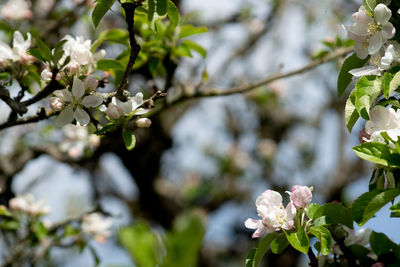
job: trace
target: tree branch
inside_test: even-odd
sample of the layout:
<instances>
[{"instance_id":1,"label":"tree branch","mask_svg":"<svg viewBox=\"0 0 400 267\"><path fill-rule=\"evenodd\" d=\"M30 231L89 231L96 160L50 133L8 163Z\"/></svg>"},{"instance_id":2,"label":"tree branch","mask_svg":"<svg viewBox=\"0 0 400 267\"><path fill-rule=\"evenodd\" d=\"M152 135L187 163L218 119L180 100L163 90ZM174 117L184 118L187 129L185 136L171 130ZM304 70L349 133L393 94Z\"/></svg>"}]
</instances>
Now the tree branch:
<instances>
[{"instance_id":1,"label":"tree branch","mask_svg":"<svg viewBox=\"0 0 400 267\"><path fill-rule=\"evenodd\" d=\"M127 89L128 83L128 78L134 64L139 53L141 49L140 45L136 41L135 37L134 22L134 14L137 7L141 5L140 3L124 3L120 5L125 11L125 19L128 25L129 39L131 49L130 54L129 60L124 73L120 84L117 90L116 97L122 100L125 98L124 93Z\"/></svg>"},{"instance_id":2,"label":"tree branch","mask_svg":"<svg viewBox=\"0 0 400 267\"><path fill-rule=\"evenodd\" d=\"M313 267L318 267L318 261L313 251L312 252L312 248L310 247L307 254L308 254L308 256L310 260L310 266Z\"/></svg>"}]
</instances>

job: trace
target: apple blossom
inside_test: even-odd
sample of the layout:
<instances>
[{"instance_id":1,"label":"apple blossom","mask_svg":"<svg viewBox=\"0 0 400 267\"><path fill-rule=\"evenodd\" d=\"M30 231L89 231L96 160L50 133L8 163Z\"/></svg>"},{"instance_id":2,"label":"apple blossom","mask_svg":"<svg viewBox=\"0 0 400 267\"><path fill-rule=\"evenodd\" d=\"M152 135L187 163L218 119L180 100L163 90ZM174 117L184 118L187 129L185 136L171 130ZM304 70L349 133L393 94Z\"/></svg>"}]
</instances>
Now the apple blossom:
<instances>
[{"instance_id":1,"label":"apple blossom","mask_svg":"<svg viewBox=\"0 0 400 267\"><path fill-rule=\"evenodd\" d=\"M50 81L53 75L51 71L47 68L45 68L41 73L41 78L46 81Z\"/></svg>"},{"instance_id":2,"label":"apple blossom","mask_svg":"<svg viewBox=\"0 0 400 267\"><path fill-rule=\"evenodd\" d=\"M395 35L395 28L389 21L392 14L391 10L385 5L381 3L375 6L373 18L368 14L363 6L360 7L359 11L353 14L352 17L355 23L347 28L349 37L356 42L356 53L359 58L366 58L368 54L372 55L378 52L386 41Z\"/></svg>"},{"instance_id":3,"label":"apple blossom","mask_svg":"<svg viewBox=\"0 0 400 267\"><path fill-rule=\"evenodd\" d=\"M290 198L295 207L301 209L305 208L307 205L311 203L312 197L312 193L310 189L306 186L302 186L296 185L292 187L292 191L290 195Z\"/></svg>"},{"instance_id":4,"label":"apple blossom","mask_svg":"<svg viewBox=\"0 0 400 267\"><path fill-rule=\"evenodd\" d=\"M278 192L271 190L267 190L256 199L256 204L258 215L262 220L257 220L249 218L245 222L245 226L250 229L256 229L252 236L254 238L260 237L266 233L277 231L282 229L289 230L293 228L294 222L294 218L296 214L296 210L291 201L284 209L282 202L282 196Z\"/></svg>"},{"instance_id":5,"label":"apple blossom","mask_svg":"<svg viewBox=\"0 0 400 267\"><path fill-rule=\"evenodd\" d=\"M100 144L100 137L94 134L89 134L88 128L78 125L72 125L70 124L63 127L63 132L66 138L61 142L59 146L60 150L67 153L70 157L75 159L83 156L86 149L93 150Z\"/></svg>"},{"instance_id":6,"label":"apple blossom","mask_svg":"<svg viewBox=\"0 0 400 267\"><path fill-rule=\"evenodd\" d=\"M33 216L42 215L48 214L51 210L50 206L46 205L45 201L43 200L36 201L34 196L31 194L26 194L26 195L14 197L15 198L10 199L9 204L10 208L15 211L18 211L28 213L28 214Z\"/></svg>"},{"instance_id":7,"label":"apple blossom","mask_svg":"<svg viewBox=\"0 0 400 267\"><path fill-rule=\"evenodd\" d=\"M84 216L83 219L81 226L83 232L88 234L94 237L96 241L100 242L101 243L105 242L107 238L111 236L111 232L110 229L113 223L113 219L111 218L104 218L102 214L98 213L92 213Z\"/></svg>"},{"instance_id":8,"label":"apple blossom","mask_svg":"<svg viewBox=\"0 0 400 267\"><path fill-rule=\"evenodd\" d=\"M32 12L30 9L30 2L29 2L25 0L9 0L1 9L1 13L4 18L11 20L15 20L30 19L32 16Z\"/></svg>"},{"instance_id":9,"label":"apple blossom","mask_svg":"<svg viewBox=\"0 0 400 267\"><path fill-rule=\"evenodd\" d=\"M129 98L128 100L124 102L120 100L115 97L112 98L111 102L107 107L103 106L102 106L100 110L106 113L107 116L111 119L118 119L125 115L128 115L135 111L135 115L142 115L148 112L148 110L142 108L138 108L143 104L143 94L139 92L133 98Z\"/></svg>"},{"instance_id":10,"label":"apple blossom","mask_svg":"<svg viewBox=\"0 0 400 267\"><path fill-rule=\"evenodd\" d=\"M0 40L0 65L5 66L9 60L12 61L21 61L21 63L25 65L29 63L34 61L34 57L27 54L27 51L31 45L31 34L27 32L27 39L25 40L23 36L19 31L15 31L13 37L13 49L7 44Z\"/></svg>"},{"instance_id":11,"label":"apple blossom","mask_svg":"<svg viewBox=\"0 0 400 267\"><path fill-rule=\"evenodd\" d=\"M377 105L370 110L370 120L365 123L365 129L366 133L370 135L370 139L364 141L375 141L384 143L385 141L381 134L382 132L386 132L390 138L396 141L400 134L400 110L396 111L392 108L387 109L383 106Z\"/></svg>"},{"instance_id":12,"label":"apple blossom","mask_svg":"<svg viewBox=\"0 0 400 267\"><path fill-rule=\"evenodd\" d=\"M83 126L86 126L90 121L90 115L81 107L91 108L99 106L103 101L102 97L94 95L89 95L85 96L86 91L85 87L85 83L79 79L75 78L73 82L72 89L72 93L67 89L54 91L54 94L65 106L58 116L56 123L58 126L62 126L72 122L74 118Z\"/></svg>"}]
</instances>

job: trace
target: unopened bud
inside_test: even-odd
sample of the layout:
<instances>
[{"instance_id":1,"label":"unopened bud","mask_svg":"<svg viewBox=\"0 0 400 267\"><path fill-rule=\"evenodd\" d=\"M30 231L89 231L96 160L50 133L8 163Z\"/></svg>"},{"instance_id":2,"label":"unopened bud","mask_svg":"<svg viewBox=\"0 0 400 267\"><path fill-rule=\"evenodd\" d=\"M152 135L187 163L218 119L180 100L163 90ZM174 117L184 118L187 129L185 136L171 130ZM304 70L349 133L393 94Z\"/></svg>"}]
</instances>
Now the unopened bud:
<instances>
[{"instance_id":1,"label":"unopened bud","mask_svg":"<svg viewBox=\"0 0 400 267\"><path fill-rule=\"evenodd\" d=\"M138 119L136 122L136 124L137 126L142 128L146 128L150 127L152 123L150 119L146 118L140 118L142 119Z\"/></svg>"},{"instance_id":2,"label":"unopened bud","mask_svg":"<svg viewBox=\"0 0 400 267\"><path fill-rule=\"evenodd\" d=\"M26 54L20 56L20 61L22 65L27 65L35 61L36 59L36 58L30 55Z\"/></svg>"},{"instance_id":3,"label":"unopened bud","mask_svg":"<svg viewBox=\"0 0 400 267\"><path fill-rule=\"evenodd\" d=\"M50 105L50 108L54 111L61 111L64 107L64 103L60 98L56 97L50 97L49 101Z\"/></svg>"},{"instance_id":4,"label":"unopened bud","mask_svg":"<svg viewBox=\"0 0 400 267\"><path fill-rule=\"evenodd\" d=\"M80 64L77 62L73 62L69 64L68 69L71 74L73 74L73 75L78 73L80 69Z\"/></svg>"},{"instance_id":5,"label":"unopened bud","mask_svg":"<svg viewBox=\"0 0 400 267\"><path fill-rule=\"evenodd\" d=\"M47 69L44 69L41 73L41 78L46 81L50 81L51 80L53 75L51 71L50 70L46 68Z\"/></svg>"},{"instance_id":6,"label":"unopened bud","mask_svg":"<svg viewBox=\"0 0 400 267\"><path fill-rule=\"evenodd\" d=\"M86 78L85 83L86 87L90 90L88 91L95 91L98 85L98 82L95 76L94 75L90 75Z\"/></svg>"}]
</instances>

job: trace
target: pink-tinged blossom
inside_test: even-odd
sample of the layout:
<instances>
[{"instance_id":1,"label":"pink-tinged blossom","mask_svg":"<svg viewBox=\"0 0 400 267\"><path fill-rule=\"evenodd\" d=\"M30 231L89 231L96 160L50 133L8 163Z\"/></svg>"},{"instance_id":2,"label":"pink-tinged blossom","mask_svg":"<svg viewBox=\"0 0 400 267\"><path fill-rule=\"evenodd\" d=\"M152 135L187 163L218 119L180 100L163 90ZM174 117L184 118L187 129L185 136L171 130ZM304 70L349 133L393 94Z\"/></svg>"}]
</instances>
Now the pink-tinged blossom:
<instances>
[{"instance_id":1,"label":"pink-tinged blossom","mask_svg":"<svg viewBox=\"0 0 400 267\"><path fill-rule=\"evenodd\" d=\"M271 190L267 190L256 199L256 204L258 216L261 217L261 220L252 219L250 218L245 221L245 226L250 229L256 229L252 236L254 238L260 237L269 232L278 231L282 229L289 230L293 228L294 222L294 218L296 214L296 209L291 202L284 208L282 201L282 196L278 192Z\"/></svg>"},{"instance_id":2,"label":"pink-tinged blossom","mask_svg":"<svg viewBox=\"0 0 400 267\"><path fill-rule=\"evenodd\" d=\"M111 102L107 107L104 105L99 109L106 114L110 119L115 120L120 118L126 115L130 115L133 111L135 115L142 115L150 111L142 108L138 108L143 104L143 94L141 93L137 93L134 97L130 98L126 101L125 102L121 101L115 97L112 98Z\"/></svg>"},{"instance_id":3,"label":"pink-tinged blossom","mask_svg":"<svg viewBox=\"0 0 400 267\"><path fill-rule=\"evenodd\" d=\"M30 19L32 16L32 12L30 9L30 2L29 2L25 0L9 0L1 9L1 14L5 19L12 20L17 20Z\"/></svg>"},{"instance_id":4,"label":"pink-tinged blossom","mask_svg":"<svg viewBox=\"0 0 400 267\"><path fill-rule=\"evenodd\" d=\"M386 132L390 138L396 141L400 135L400 110L396 111L392 108L387 109L383 106L377 105L370 110L370 120L365 123L365 129L366 133L370 136L369 140L363 139L366 141L373 141L385 143L384 139L381 135L382 132Z\"/></svg>"},{"instance_id":5,"label":"pink-tinged blossom","mask_svg":"<svg viewBox=\"0 0 400 267\"><path fill-rule=\"evenodd\" d=\"M385 4L378 4L374 10L373 18L367 14L365 9L362 5L358 11L351 16L355 22L347 28L349 38L353 39L356 43L355 47L358 58L365 58L369 55L373 55L379 51L384 43L395 35L395 28L389 21L392 14L390 9Z\"/></svg>"},{"instance_id":6,"label":"pink-tinged blossom","mask_svg":"<svg viewBox=\"0 0 400 267\"><path fill-rule=\"evenodd\" d=\"M11 61L15 61L13 62L20 61L24 65L28 64L34 61L36 59L32 56L27 54L28 49L31 45L31 34L27 32L27 39L25 40L23 36L19 31L15 31L13 37L13 46L12 48L7 44L0 40L0 66L4 67Z\"/></svg>"},{"instance_id":7,"label":"pink-tinged blossom","mask_svg":"<svg viewBox=\"0 0 400 267\"><path fill-rule=\"evenodd\" d=\"M296 185L292 187L292 191L290 197L291 200L295 207L301 209L305 208L307 205L311 203L312 197L312 193L310 189L306 186L302 186Z\"/></svg>"},{"instance_id":8,"label":"pink-tinged blossom","mask_svg":"<svg viewBox=\"0 0 400 267\"><path fill-rule=\"evenodd\" d=\"M94 237L96 241L100 243L104 243L105 242L107 238L111 236L111 232L110 229L113 223L113 219L111 218L107 218L103 217L103 215L99 213L92 213L84 216L81 226L82 227L82 231L87 234Z\"/></svg>"},{"instance_id":9,"label":"pink-tinged blossom","mask_svg":"<svg viewBox=\"0 0 400 267\"><path fill-rule=\"evenodd\" d=\"M50 206L46 205L45 201L43 200L38 200L38 202L32 194L26 194L26 195L14 197L15 198L10 199L9 204L9 205L12 210L26 213L32 216L38 216L48 214L51 210Z\"/></svg>"},{"instance_id":10,"label":"pink-tinged blossom","mask_svg":"<svg viewBox=\"0 0 400 267\"><path fill-rule=\"evenodd\" d=\"M136 125L141 128L146 128L150 127L152 123L150 119L146 118L140 118L142 119L138 119L136 122Z\"/></svg>"}]
</instances>

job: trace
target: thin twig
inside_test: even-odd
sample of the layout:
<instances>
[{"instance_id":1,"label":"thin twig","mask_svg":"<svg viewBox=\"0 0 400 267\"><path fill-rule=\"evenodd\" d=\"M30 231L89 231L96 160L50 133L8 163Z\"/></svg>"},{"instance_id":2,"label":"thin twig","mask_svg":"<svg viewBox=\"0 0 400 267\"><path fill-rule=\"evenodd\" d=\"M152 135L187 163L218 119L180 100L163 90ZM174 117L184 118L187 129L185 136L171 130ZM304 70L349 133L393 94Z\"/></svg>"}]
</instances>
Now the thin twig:
<instances>
[{"instance_id":1,"label":"thin twig","mask_svg":"<svg viewBox=\"0 0 400 267\"><path fill-rule=\"evenodd\" d=\"M310 247L307 254L308 254L308 256L310 260L310 266L313 267L318 267L318 260L315 255L314 252L313 252L311 247Z\"/></svg>"}]
</instances>

